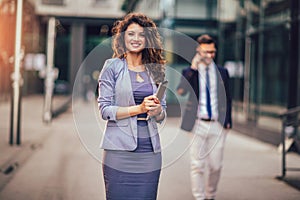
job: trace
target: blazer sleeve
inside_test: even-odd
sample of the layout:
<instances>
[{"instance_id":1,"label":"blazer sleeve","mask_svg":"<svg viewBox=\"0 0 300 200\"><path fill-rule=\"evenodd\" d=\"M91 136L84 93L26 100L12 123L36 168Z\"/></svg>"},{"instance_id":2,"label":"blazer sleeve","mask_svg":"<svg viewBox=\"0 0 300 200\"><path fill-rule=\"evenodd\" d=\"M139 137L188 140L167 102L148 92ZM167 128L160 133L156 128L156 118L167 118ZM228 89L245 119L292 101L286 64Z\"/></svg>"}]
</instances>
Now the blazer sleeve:
<instances>
[{"instance_id":1,"label":"blazer sleeve","mask_svg":"<svg viewBox=\"0 0 300 200\"><path fill-rule=\"evenodd\" d=\"M183 94L181 94L182 96L186 95L187 92L188 94L190 87L191 84L192 86L191 80L192 82L192 77L193 75L196 71L192 69L189 67L186 68L182 70L182 75L179 83L177 87L177 91L179 89L183 89Z\"/></svg>"},{"instance_id":2,"label":"blazer sleeve","mask_svg":"<svg viewBox=\"0 0 300 200\"><path fill-rule=\"evenodd\" d=\"M167 113L166 110L167 106L166 101L166 92L165 92L161 101L161 105L163 110L162 111L164 114L164 118L162 118L162 119L155 122L162 124L163 120L164 122L167 117Z\"/></svg>"},{"instance_id":3,"label":"blazer sleeve","mask_svg":"<svg viewBox=\"0 0 300 200\"><path fill-rule=\"evenodd\" d=\"M229 76L228 70L224 68L225 72L226 81L224 81L226 93L226 100L227 104L226 115L226 122L230 124L230 128L232 128L232 98L230 89L229 84L230 79Z\"/></svg>"},{"instance_id":4,"label":"blazer sleeve","mask_svg":"<svg viewBox=\"0 0 300 200\"><path fill-rule=\"evenodd\" d=\"M98 94L99 92L98 99L98 105L102 119L107 120L117 121L116 116L118 106L115 105L115 88L116 80L114 70L113 63L108 60L104 63L104 65L99 76L98 83L99 87L98 88Z\"/></svg>"},{"instance_id":5,"label":"blazer sleeve","mask_svg":"<svg viewBox=\"0 0 300 200\"><path fill-rule=\"evenodd\" d=\"M231 115L232 109L232 100L231 93L229 85L230 77L229 79L229 74L227 69L223 67L218 67L221 73L224 85L226 97L226 111L225 116L224 127L227 127L228 123L230 126L231 129L232 127L232 119Z\"/></svg>"}]
</instances>

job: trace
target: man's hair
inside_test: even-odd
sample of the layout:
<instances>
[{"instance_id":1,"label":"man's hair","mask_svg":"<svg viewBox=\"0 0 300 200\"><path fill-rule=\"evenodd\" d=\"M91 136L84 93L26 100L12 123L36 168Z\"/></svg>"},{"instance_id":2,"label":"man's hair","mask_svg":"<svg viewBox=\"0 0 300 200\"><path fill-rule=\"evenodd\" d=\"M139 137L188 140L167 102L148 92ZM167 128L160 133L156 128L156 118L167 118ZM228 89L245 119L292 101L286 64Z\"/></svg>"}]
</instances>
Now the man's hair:
<instances>
[{"instance_id":1,"label":"man's hair","mask_svg":"<svg viewBox=\"0 0 300 200\"><path fill-rule=\"evenodd\" d=\"M197 38L197 42L200 44L210 44L214 43L216 46L216 41L210 36L207 34L203 34L205 35L202 35Z\"/></svg>"}]
</instances>

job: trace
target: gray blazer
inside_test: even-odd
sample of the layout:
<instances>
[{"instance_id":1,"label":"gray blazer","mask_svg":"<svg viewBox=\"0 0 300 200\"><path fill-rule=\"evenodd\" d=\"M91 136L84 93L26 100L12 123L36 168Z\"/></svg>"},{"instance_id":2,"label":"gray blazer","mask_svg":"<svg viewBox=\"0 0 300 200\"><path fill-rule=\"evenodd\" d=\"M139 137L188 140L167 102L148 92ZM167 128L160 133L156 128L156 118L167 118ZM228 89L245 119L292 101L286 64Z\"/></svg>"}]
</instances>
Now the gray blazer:
<instances>
[{"instance_id":1,"label":"gray blazer","mask_svg":"<svg viewBox=\"0 0 300 200\"><path fill-rule=\"evenodd\" d=\"M137 116L129 117L121 120L116 119L116 115L118 107L126 107L136 105L134 100L130 77L128 70L127 64L125 59L113 58L108 60L107 59L99 76L99 90L98 105L102 118L107 121L103 137L101 143L101 148L111 150L121 150L132 151L136 149L137 145ZM154 152L158 152L161 150L157 124L157 123L154 117L148 120L148 127L150 134ZM166 96L166 94L161 102L165 116L166 116ZM150 77L154 92L158 89L152 78Z\"/></svg>"}]
</instances>

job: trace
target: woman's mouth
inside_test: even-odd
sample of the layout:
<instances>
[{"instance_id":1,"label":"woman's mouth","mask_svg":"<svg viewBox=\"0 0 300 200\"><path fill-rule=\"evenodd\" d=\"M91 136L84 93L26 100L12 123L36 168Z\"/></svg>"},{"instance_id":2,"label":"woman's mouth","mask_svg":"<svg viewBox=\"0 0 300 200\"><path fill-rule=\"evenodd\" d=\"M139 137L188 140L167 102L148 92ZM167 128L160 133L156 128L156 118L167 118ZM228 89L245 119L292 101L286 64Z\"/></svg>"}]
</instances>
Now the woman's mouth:
<instances>
[{"instance_id":1,"label":"woman's mouth","mask_svg":"<svg viewBox=\"0 0 300 200\"><path fill-rule=\"evenodd\" d=\"M139 43L131 43L131 45L132 47L137 48L141 46L141 44Z\"/></svg>"}]
</instances>

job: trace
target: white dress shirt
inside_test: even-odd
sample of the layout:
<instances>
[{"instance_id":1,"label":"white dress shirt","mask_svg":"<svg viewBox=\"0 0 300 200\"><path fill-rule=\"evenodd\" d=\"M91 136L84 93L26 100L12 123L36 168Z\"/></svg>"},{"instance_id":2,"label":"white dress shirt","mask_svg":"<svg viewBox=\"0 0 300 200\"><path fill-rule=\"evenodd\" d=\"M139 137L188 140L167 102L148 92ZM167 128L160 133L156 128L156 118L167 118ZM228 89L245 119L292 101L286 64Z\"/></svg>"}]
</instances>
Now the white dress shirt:
<instances>
[{"instance_id":1,"label":"white dress shirt","mask_svg":"<svg viewBox=\"0 0 300 200\"><path fill-rule=\"evenodd\" d=\"M199 103L197 117L200 118L208 118L208 116L206 104L206 66L202 64L199 64L198 68L199 80ZM211 64L207 66L208 68L209 77L210 85L210 89L209 87L211 101L212 115L212 119L218 120L218 106L217 85L217 70L214 62L211 63Z\"/></svg>"}]
</instances>

